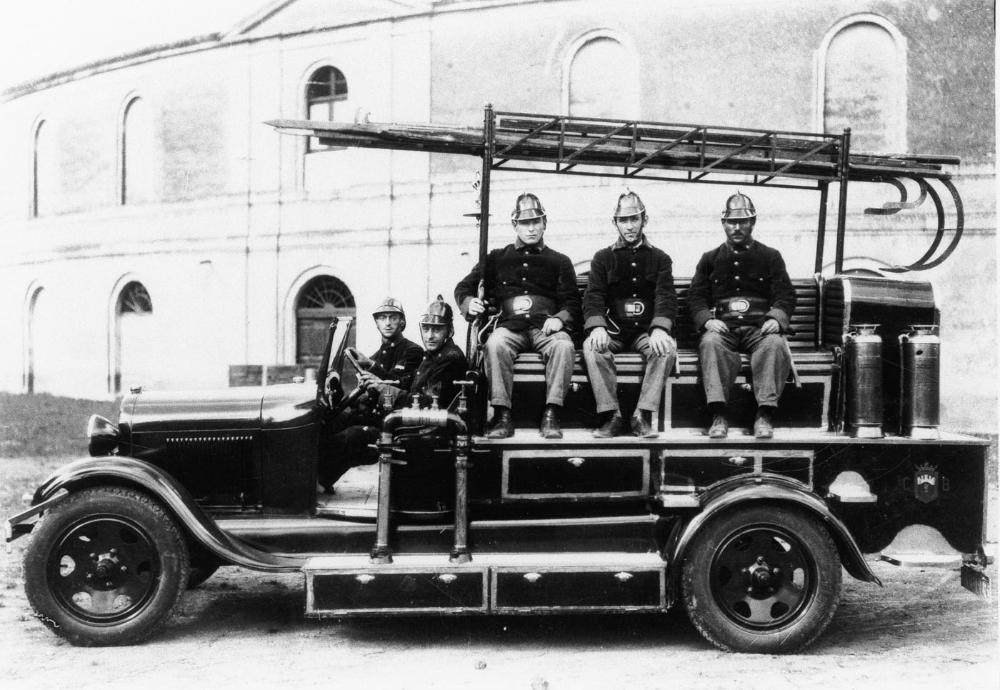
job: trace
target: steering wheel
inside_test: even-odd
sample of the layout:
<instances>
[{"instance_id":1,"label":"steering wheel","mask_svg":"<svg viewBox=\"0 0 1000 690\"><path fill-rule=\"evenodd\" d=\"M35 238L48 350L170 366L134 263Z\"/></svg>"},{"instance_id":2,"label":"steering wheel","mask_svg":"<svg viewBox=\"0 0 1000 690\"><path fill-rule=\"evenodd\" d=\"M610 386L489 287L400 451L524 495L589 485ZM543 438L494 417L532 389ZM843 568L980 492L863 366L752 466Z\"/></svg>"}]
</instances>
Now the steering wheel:
<instances>
[{"instance_id":1,"label":"steering wheel","mask_svg":"<svg viewBox=\"0 0 1000 690\"><path fill-rule=\"evenodd\" d=\"M331 405L332 416L335 417L345 410L348 407L356 403L361 396L367 392L367 389L359 384L346 395L342 397L338 403Z\"/></svg>"}]
</instances>

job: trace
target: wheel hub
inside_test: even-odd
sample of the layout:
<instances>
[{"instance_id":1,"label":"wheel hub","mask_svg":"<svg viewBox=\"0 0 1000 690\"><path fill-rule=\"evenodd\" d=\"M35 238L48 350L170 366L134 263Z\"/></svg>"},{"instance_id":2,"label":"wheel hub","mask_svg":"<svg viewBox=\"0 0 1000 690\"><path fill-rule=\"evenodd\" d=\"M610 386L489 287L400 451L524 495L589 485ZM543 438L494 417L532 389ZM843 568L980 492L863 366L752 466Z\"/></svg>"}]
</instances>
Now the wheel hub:
<instances>
[{"instance_id":1,"label":"wheel hub","mask_svg":"<svg viewBox=\"0 0 1000 690\"><path fill-rule=\"evenodd\" d=\"M90 621L111 621L130 616L144 606L153 593L159 575L156 550L147 533L125 520L108 517L96 517L77 524L64 533L50 559L50 571L53 591L64 607L76 617Z\"/></svg>"},{"instance_id":2,"label":"wheel hub","mask_svg":"<svg viewBox=\"0 0 1000 690\"><path fill-rule=\"evenodd\" d=\"M792 535L777 527L769 526L748 526L738 531L722 544L713 561L711 578L716 599L727 616L741 625L753 629L767 629L781 626L795 617L809 598L813 580L805 554L800 542Z\"/></svg>"}]
</instances>

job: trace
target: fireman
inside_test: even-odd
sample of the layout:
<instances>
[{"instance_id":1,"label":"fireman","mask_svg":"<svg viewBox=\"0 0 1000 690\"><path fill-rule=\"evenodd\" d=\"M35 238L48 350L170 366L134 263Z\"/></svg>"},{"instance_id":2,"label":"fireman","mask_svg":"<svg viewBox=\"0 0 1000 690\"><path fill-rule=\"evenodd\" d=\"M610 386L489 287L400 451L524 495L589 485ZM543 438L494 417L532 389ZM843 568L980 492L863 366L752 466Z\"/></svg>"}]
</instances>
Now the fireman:
<instances>
[{"instance_id":1,"label":"fireman","mask_svg":"<svg viewBox=\"0 0 1000 690\"><path fill-rule=\"evenodd\" d=\"M510 411L514 364L517 354L524 351L541 352L546 368L546 403L540 426L540 434L547 439L563 438L558 417L571 381L575 348L569 333L580 320L580 301L573 264L568 257L548 247L543 239L546 229L546 212L536 195L525 192L518 196L511 218L516 237L514 243L492 251L486 257L485 268L477 264L455 288L455 298L463 314L470 320L484 313L489 305L499 310L498 324L485 343L485 367L490 386L490 402L494 409L492 424L487 433L488 438L505 438L513 435L514 428ZM486 294L481 299L476 292L482 278Z\"/></svg>"},{"instance_id":2,"label":"fireman","mask_svg":"<svg viewBox=\"0 0 1000 690\"><path fill-rule=\"evenodd\" d=\"M756 438L773 437L772 418L791 368L790 353L782 335L790 330L790 320L797 300L780 252L753 239L756 218L755 207L748 196L738 192L728 198L722 216L726 241L718 247L705 253L699 261L688 294L688 302L696 330L702 332L699 355L704 387L712 417L709 438L725 438L728 432L726 409L730 391L741 366L740 352L749 353L755 399L758 406L753 430Z\"/></svg>"},{"instance_id":3,"label":"fireman","mask_svg":"<svg viewBox=\"0 0 1000 690\"><path fill-rule=\"evenodd\" d=\"M398 408L411 404L414 396L422 408L436 403L441 407L451 407L461 390L454 382L464 379L468 368L466 357L452 339L454 333L452 308L440 295L428 305L427 312L420 318L420 329L424 347L422 358L408 388L404 390L382 383L378 386L383 389L391 388L389 398L395 400L394 407ZM377 440L380 429L379 424L350 426L331 437L327 457L328 462L320 468L319 481L326 493L332 493L334 484L351 467L377 462L377 452L372 444Z\"/></svg>"},{"instance_id":4,"label":"fireman","mask_svg":"<svg viewBox=\"0 0 1000 690\"><path fill-rule=\"evenodd\" d=\"M644 204L635 192L627 191L620 195L612 219L618 235L614 244L598 251L592 259L587 286L583 299L584 330L589 334L583 345L583 353L596 403L599 426L592 434L599 438L613 437L623 432L624 425L617 394L617 379L614 354L627 349L638 352L645 358L645 369L637 406L628 423L633 436L656 437L653 419L658 408L666 377L673 365L676 355L676 343L670 334L676 315L676 295L673 282L671 258L662 250L651 245L643 233L648 220Z\"/></svg>"},{"instance_id":5,"label":"fireman","mask_svg":"<svg viewBox=\"0 0 1000 690\"><path fill-rule=\"evenodd\" d=\"M364 356L355 348L349 346L348 350L364 371L358 374L358 383L376 396L384 380L396 381L399 389L408 390L423 356L423 351L420 346L402 335L406 325L406 316L400 300L387 296L372 313L373 318L381 337L381 344L378 350L369 357Z\"/></svg>"}]
</instances>

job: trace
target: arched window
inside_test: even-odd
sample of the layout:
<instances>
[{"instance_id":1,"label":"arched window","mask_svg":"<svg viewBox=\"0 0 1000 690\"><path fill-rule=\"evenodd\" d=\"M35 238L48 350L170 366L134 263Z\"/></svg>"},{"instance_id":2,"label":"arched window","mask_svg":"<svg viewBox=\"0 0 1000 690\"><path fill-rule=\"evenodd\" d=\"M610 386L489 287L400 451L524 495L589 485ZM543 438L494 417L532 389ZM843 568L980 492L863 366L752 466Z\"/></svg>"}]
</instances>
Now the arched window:
<instances>
[{"instance_id":1,"label":"arched window","mask_svg":"<svg viewBox=\"0 0 1000 690\"><path fill-rule=\"evenodd\" d=\"M638 60L634 51L624 45L617 37L605 32L595 32L586 35L574 43L564 64L563 95L564 112L569 115L587 117L631 117L636 118L640 117Z\"/></svg>"},{"instance_id":2,"label":"arched window","mask_svg":"<svg viewBox=\"0 0 1000 690\"><path fill-rule=\"evenodd\" d=\"M152 300L145 286L137 281L129 281L121 290L115 303L115 350L112 392L117 393L122 391L123 382L129 386L136 385L149 385L158 378L157 373L159 367L163 366L163 362L157 362L157 354L160 349L153 326L152 316L153 310Z\"/></svg>"},{"instance_id":3,"label":"arched window","mask_svg":"<svg viewBox=\"0 0 1000 690\"><path fill-rule=\"evenodd\" d=\"M56 177L55 148L52 136L51 126L44 120L38 123L34 131L33 152L32 187L32 202L31 213L32 217L41 217L52 213L55 181Z\"/></svg>"},{"instance_id":4,"label":"arched window","mask_svg":"<svg viewBox=\"0 0 1000 690\"><path fill-rule=\"evenodd\" d=\"M119 203L123 205L150 201L154 199L154 189L153 124L149 105L141 98L133 98L126 106L122 118L120 152L120 190Z\"/></svg>"},{"instance_id":5,"label":"arched window","mask_svg":"<svg viewBox=\"0 0 1000 690\"><path fill-rule=\"evenodd\" d=\"M132 313L137 314L152 313L152 302L149 294L146 288L140 282L130 282L125 287L120 294L118 300L118 314Z\"/></svg>"},{"instance_id":6,"label":"arched window","mask_svg":"<svg viewBox=\"0 0 1000 690\"><path fill-rule=\"evenodd\" d=\"M323 66L313 72L307 83L306 94L306 115L309 120L329 120L354 121L348 102L348 90L346 78L340 70L331 66ZM308 151L326 150L332 148L320 144L317 138L310 137L308 141Z\"/></svg>"},{"instance_id":7,"label":"arched window","mask_svg":"<svg viewBox=\"0 0 1000 690\"><path fill-rule=\"evenodd\" d=\"M36 316L38 309L39 299L44 292L44 288L36 284L29 289L24 320L24 360L23 391L30 394L36 392L36 376L38 341L38 326Z\"/></svg>"},{"instance_id":8,"label":"arched window","mask_svg":"<svg viewBox=\"0 0 1000 690\"><path fill-rule=\"evenodd\" d=\"M318 366L321 362L327 338L329 323L334 316L348 316L355 317L357 312L354 298L349 288L340 280L332 276L324 275L314 278L304 285L296 300L296 363L312 367ZM352 330L348 345L354 346L356 340L356 331Z\"/></svg>"},{"instance_id":9,"label":"arched window","mask_svg":"<svg viewBox=\"0 0 1000 690\"><path fill-rule=\"evenodd\" d=\"M879 16L850 17L829 31L820 50L821 104L823 131L837 134L847 127L852 129L851 150L877 152L898 152L906 149L906 71L905 40L896 28Z\"/></svg>"}]
</instances>

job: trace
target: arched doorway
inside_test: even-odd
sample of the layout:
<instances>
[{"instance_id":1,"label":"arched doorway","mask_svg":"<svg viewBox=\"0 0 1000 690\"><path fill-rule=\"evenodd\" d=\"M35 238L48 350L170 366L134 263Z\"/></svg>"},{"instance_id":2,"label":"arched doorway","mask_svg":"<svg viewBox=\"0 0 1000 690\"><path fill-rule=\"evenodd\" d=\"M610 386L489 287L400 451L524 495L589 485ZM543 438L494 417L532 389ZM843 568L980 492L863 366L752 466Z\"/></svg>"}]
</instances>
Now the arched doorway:
<instances>
[{"instance_id":1,"label":"arched doorway","mask_svg":"<svg viewBox=\"0 0 1000 690\"><path fill-rule=\"evenodd\" d=\"M143 284L137 281L127 282L119 293L115 303L115 311L114 346L115 350L112 392L117 393L122 392L123 382L129 386L138 385L152 385L156 372L156 354L159 349L153 327L153 307L151 297Z\"/></svg>"},{"instance_id":2,"label":"arched doorway","mask_svg":"<svg viewBox=\"0 0 1000 690\"><path fill-rule=\"evenodd\" d=\"M322 275L311 279L300 290L295 302L296 324L296 363L308 367L318 367L321 362L330 323L333 317L356 316L357 312L354 298L349 288L340 280L330 275ZM356 331L352 330L347 345L354 346L356 342Z\"/></svg>"}]
</instances>

